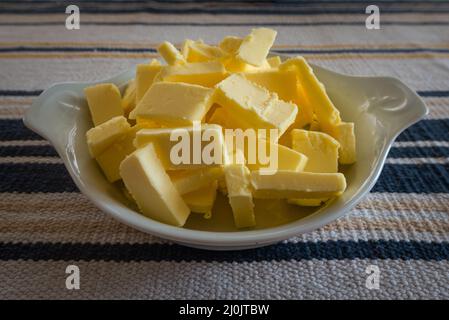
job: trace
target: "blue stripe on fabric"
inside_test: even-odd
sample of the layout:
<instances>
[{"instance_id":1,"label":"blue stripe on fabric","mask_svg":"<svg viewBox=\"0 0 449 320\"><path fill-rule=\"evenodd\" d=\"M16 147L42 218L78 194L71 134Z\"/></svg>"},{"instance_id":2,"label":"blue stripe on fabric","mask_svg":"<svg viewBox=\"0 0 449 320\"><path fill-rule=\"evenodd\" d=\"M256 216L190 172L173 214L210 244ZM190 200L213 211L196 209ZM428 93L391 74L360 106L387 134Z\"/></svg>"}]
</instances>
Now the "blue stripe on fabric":
<instances>
[{"instance_id":1,"label":"blue stripe on fabric","mask_svg":"<svg viewBox=\"0 0 449 320\"><path fill-rule=\"evenodd\" d=\"M12 96L16 97L29 96L36 96L40 95L43 91L44 90L0 90L0 96Z\"/></svg>"},{"instance_id":2,"label":"blue stripe on fabric","mask_svg":"<svg viewBox=\"0 0 449 320\"><path fill-rule=\"evenodd\" d=\"M425 119L427 120L422 120L410 127L405 130L398 136L397 141L419 141L423 140L442 141L449 141L449 119Z\"/></svg>"},{"instance_id":3,"label":"blue stripe on fabric","mask_svg":"<svg viewBox=\"0 0 449 320\"><path fill-rule=\"evenodd\" d=\"M23 140L42 140L42 137L25 127L22 120L18 119L0 119L0 141Z\"/></svg>"},{"instance_id":4,"label":"blue stripe on fabric","mask_svg":"<svg viewBox=\"0 0 449 320\"><path fill-rule=\"evenodd\" d=\"M358 8L346 8L338 9L336 8L328 9L324 7L315 9L303 8L299 9L293 8L286 8L282 6L269 8L265 7L259 8L242 8L244 9L226 7L226 8L197 7L183 8L144 7L136 8L124 7L120 8L96 7L92 7L80 5L80 12L87 14L131 14L144 13L167 14L180 14L184 15L201 14L228 15L226 14L243 15L300 15L298 16L307 15L338 14L357 14L365 17L365 6ZM59 14L64 13L66 5L61 6L47 7L31 7L25 6L22 8L8 8L4 6L1 10L1 14L28 14L32 15L41 14ZM418 7L410 6L403 8L380 8L383 15L390 14L409 14L413 13L422 14L438 14L449 13L448 7L422 9Z\"/></svg>"},{"instance_id":5,"label":"blue stripe on fabric","mask_svg":"<svg viewBox=\"0 0 449 320\"><path fill-rule=\"evenodd\" d=\"M0 96L11 96L15 97L30 96L36 96L40 95L43 91L44 90L0 90ZM426 98L439 97L449 97L449 90L422 90L416 92L421 96Z\"/></svg>"},{"instance_id":6,"label":"blue stripe on fabric","mask_svg":"<svg viewBox=\"0 0 449 320\"><path fill-rule=\"evenodd\" d=\"M449 49L441 48L385 48L387 49L374 48L354 49L349 48L345 49L279 49L273 50L273 53L286 54L299 54L303 55L312 54L371 54L375 53L382 54L388 54L395 53L399 54L414 53L449 53ZM151 48L133 48L111 47L44 47L22 46L17 46L13 47L1 47L0 52L108 52L141 53L156 53L158 50Z\"/></svg>"},{"instance_id":7,"label":"blue stripe on fabric","mask_svg":"<svg viewBox=\"0 0 449 320\"><path fill-rule=\"evenodd\" d=\"M391 148L387 158L432 158L449 157L449 147L434 146L432 147L395 147ZM57 153L53 147L49 145L37 146L30 145L20 146L4 146L0 147L0 157L58 157Z\"/></svg>"},{"instance_id":8,"label":"blue stripe on fabric","mask_svg":"<svg viewBox=\"0 0 449 320\"><path fill-rule=\"evenodd\" d=\"M360 53L362 54L367 53L371 54L376 53L386 54L395 53L419 53L424 52L445 53L449 53L449 49L433 48L394 48L380 49L376 48L356 49L351 49L333 49L332 50L326 49L325 50L319 49L284 49L280 50L276 49L272 52L277 52L283 54L341 54Z\"/></svg>"},{"instance_id":9,"label":"blue stripe on fabric","mask_svg":"<svg viewBox=\"0 0 449 320\"><path fill-rule=\"evenodd\" d=\"M409 193L449 193L449 165L433 164L386 164L377 183L371 191L382 193L386 192Z\"/></svg>"},{"instance_id":10,"label":"blue stripe on fabric","mask_svg":"<svg viewBox=\"0 0 449 320\"><path fill-rule=\"evenodd\" d=\"M52 146L2 146L0 149L0 157L58 157L58 154Z\"/></svg>"},{"instance_id":11,"label":"blue stripe on fabric","mask_svg":"<svg viewBox=\"0 0 449 320\"><path fill-rule=\"evenodd\" d=\"M0 90L0 96L11 96L15 97L30 96L36 96L40 95L43 91L44 90ZM449 97L449 90L421 90L416 92L422 97L427 98L434 98L432 97L440 98Z\"/></svg>"},{"instance_id":12,"label":"blue stripe on fabric","mask_svg":"<svg viewBox=\"0 0 449 320\"><path fill-rule=\"evenodd\" d=\"M29 163L0 163L0 192L9 192L32 193L41 192L46 193L69 192L79 192L65 168L63 164ZM372 192L425 193L449 193L449 165L433 164L386 164L378 181Z\"/></svg>"},{"instance_id":13,"label":"blue stripe on fabric","mask_svg":"<svg viewBox=\"0 0 449 320\"><path fill-rule=\"evenodd\" d=\"M0 163L0 192L16 192L25 193L42 192L47 193L70 192L79 192L63 164L29 163Z\"/></svg>"},{"instance_id":14,"label":"blue stripe on fabric","mask_svg":"<svg viewBox=\"0 0 449 320\"><path fill-rule=\"evenodd\" d=\"M100 3L98 4L107 3L119 4L140 3L171 3L184 4L188 3L192 4L199 3L225 3L229 2L235 5L251 3L252 4L304 4L308 5L312 3L329 4L365 4L370 1L364 0L314 0L313 2L309 0L246 0L242 1L234 0L161 0L79 0L76 2L85 3ZM376 3L393 4L391 3L410 4L423 3L423 0L377 0ZM54 0L22 0L19 2L38 3L54 3ZM432 4L441 4L448 1L446 0L426 0L425 3ZM12 3L16 4L18 0L2 0L3 3Z\"/></svg>"},{"instance_id":15,"label":"blue stripe on fabric","mask_svg":"<svg viewBox=\"0 0 449 320\"><path fill-rule=\"evenodd\" d=\"M0 52L121 52L144 53L156 53L157 51L156 49L148 48L126 48L104 47L36 47L20 46L15 47L4 47L0 48Z\"/></svg>"},{"instance_id":16,"label":"blue stripe on fabric","mask_svg":"<svg viewBox=\"0 0 449 320\"><path fill-rule=\"evenodd\" d=\"M435 97L449 97L449 90L428 90L424 91L417 91L418 94L422 97L430 98Z\"/></svg>"},{"instance_id":17,"label":"blue stripe on fabric","mask_svg":"<svg viewBox=\"0 0 449 320\"><path fill-rule=\"evenodd\" d=\"M261 22L243 23L237 22L233 23L213 22L214 23L206 22L158 22L136 21L123 22L119 21L107 21L109 22L100 21L96 22L92 21L85 21L82 25L99 26L164 26L168 27L175 26L213 27L230 27L234 26L239 27L255 27L259 26L268 27L276 27L289 26L293 27L308 26L359 26L365 22L363 21L328 21L290 22ZM382 21L382 25L405 26L445 26L449 25L449 21L436 21ZM22 22L18 21L16 22L0 22L0 26L48 26L61 25L61 23L52 21L48 22Z\"/></svg>"},{"instance_id":18,"label":"blue stripe on fabric","mask_svg":"<svg viewBox=\"0 0 449 320\"><path fill-rule=\"evenodd\" d=\"M0 243L0 261L23 260L44 261L48 260L57 261L106 261L125 262L144 261L201 262L233 262L238 263L268 261L292 261L311 260L376 259L440 261L449 259L449 243L443 242L400 241L388 240L349 241L336 240L338 241L325 241L278 244L261 248L238 251L210 251L195 249L173 244L143 244L139 243L129 244L69 243Z\"/></svg>"}]
</instances>

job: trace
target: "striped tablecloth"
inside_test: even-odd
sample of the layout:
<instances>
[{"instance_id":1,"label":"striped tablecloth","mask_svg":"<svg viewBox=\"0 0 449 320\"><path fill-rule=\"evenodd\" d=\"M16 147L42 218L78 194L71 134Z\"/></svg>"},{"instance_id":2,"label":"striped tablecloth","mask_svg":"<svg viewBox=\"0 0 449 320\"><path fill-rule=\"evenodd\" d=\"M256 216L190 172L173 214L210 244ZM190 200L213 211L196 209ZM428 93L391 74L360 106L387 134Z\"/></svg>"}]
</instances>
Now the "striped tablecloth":
<instances>
[{"instance_id":1,"label":"striped tablecloth","mask_svg":"<svg viewBox=\"0 0 449 320\"><path fill-rule=\"evenodd\" d=\"M74 1L81 9L81 29L70 31L65 28L65 6L62 1L12 2L0 3L0 298L135 298L140 299L203 298L283 298L362 298L449 298L449 4L441 1L376 1L381 11L381 30L366 30L365 25L365 4L361 1L319 1L309 5L304 1L287 1L242 3L237 1L193 2L185 0L159 1L133 1L126 4L115 1ZM427 118L401 134L390 153L384 171L372 192L345 217L323 228L269 247L239 252L209 252L182 247L126 227L94 207L75 187L52 147L46 141L24 128L20 117L39 92L57 82L98 80L107 78L154 56L156 43L167 39L178 44L185 38L200 38L215 44L225 35L245 35L253 26L270 26L279 31L275 49L279 52L304 55L311 61L330 69L356 75L388 75L400 78L420 94L430 109ZM65 270L68 264L77 264L81 273L81 289L67 291ZM366 288L366 267L376 265L380 272L379 290Z\"/></svg>"}]
</instances>

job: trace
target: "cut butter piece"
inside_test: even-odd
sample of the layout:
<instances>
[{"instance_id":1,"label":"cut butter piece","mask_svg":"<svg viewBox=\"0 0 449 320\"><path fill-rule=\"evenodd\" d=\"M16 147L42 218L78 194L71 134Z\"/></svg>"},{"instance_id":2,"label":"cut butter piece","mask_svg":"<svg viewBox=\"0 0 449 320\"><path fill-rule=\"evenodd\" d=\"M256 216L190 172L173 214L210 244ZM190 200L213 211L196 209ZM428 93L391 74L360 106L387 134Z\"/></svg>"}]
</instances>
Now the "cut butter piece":
<instances>
[{"instance_id":1,"label":"cut butter piece","mask_svg":"<svg viewBox=\"0 0 449 320\"><path fill-rule=\"evenodd\" d=\"M339 157L339 163L344 164L351 164L356 162L356 142L354 128L354 123L342 122L337 127L337 135L336 139L340 142Z\"/></svg>"},{"instance_id":2,"label":"cut butter piece","mask_svg":"<svg viewBox=\"0 0 449 320\"><path fill-rule=\"evenodd\" d=\"M292 146L293 149L306 155L309 160L303 171L310 172L335 173L338 171L339 144L340 143L329 135L321 132L309 131L298 129L291 130ZM289 199L289 203L290 203L302 206L319 206L328 199L323 198L321 199Z\"/></svg>"},{"instance_id":3,"label":"cut butter piece","mask_svg":"<svg viewBox=\"0 0 449 320\"><path fill-rule=\"evenodd\" d=\"M117 116L103 123L96 127L89 129L86 133L87 143L90 154L94 158L101 154L103 151L117 140L121 138L127 133L131 126L127 121L125 117L121 116Z\"/></svg>"},{"instance_id":4,"label":"cut butter piece","mask_svg":"<svg viewBox=\"0 0 449 320\"><path fill-rule=\"evenodd\" d=\"M204 214L204 218L209 219L212 214L212 210L216 199L217 191L217 181L215 181L202 188L192 192L183 195L182 197L185 202L188 206L192 212Z\"/></svg>"},{"instance_id":5,"label":"cut butter piece","mask_svg":"<svg viewBox=\"0 0 449 320\"><path fill-rule=\"evenodd\" d=\"M224 56L225 52L221 48L214 46L209 45L200 40L196 41L186 39L183 45L182 54L187 62L205 62L218 59Z\"/></svg>"},{"instance_id":6,"label":"cut butter piece","mask_svg":"<svg viewBox=\"0 0 449 320\"><path fill-rule=\"evenodd\" d=\"M183 56L179 51L174 45L167 41L164 41L157 49L158 52L167 63L169 65L174 65L185 64L185 60Z\"/></svg>"},{"instance_id":7,"label":"cut butter piece","mask_svg":"<svg viewBox=\"0 0 449 320\"><path fill-rule=\"evenodd\" d=\"M225 128L233 129L242 128L244 129L249 127L249 124L246 123L241 119L234 117L231 116L233 115L228 115L223 107L217 107L212 114L209 119L208 123L215 124L217 124Z\"/></svg>"},{"instance_id":8,"label":"cut butter piece","mask_svg":"<svg viewBox=\"0 0 449 320\"><path fill-rule=\"evenodd\" d=\"M252 138L246 138L241 138L235 136L231 146L228 140L227 150L228 154L236 153L236 151L241 153L247 167L250 171L253 171L262 169L283 170L303 171L308 161L308 157L299 152L287 147L264 139Z\"/></svg>"},{"instance_id":9,"label":"cut butter piece","mask_svg":"<svg viewBox=\"0 0 449 320\"><path fill-rule=\"evenodd\" d=\"M295 129L291 131L292 143L292 149L293 149L307 156L309 160L304 169L305 172L310 172L333 173L338 172L338 158L339 154L338 152L340 144L336 139L325 133L300 129Z\"/></svg>"},{"instance_id":10,"label":"cut butter piece","mask_svg":"<svg viewBox=\"0 0 449 320\"><path fill-rule=\"evenodd\" d=\"M128 116L130 112L131 111L135 108L136 102L136 83L135 79L133 79L129 81L124 93L122 100L122 106L125 116Z\"/></svg>"},{"instance_id":11,"label":"cut butter piece","mask_svg":"<svg viewBox=\"0 0 449 320\"><path fill-rule=\"evenodd\" d=\"M224 163L224 154L223 150L224 140L222 129L220 126L212 124L204 124L197 128L194 126L175 128L165 128L143 129L137 132L134 144L138 149L149 143L153 143L157 151L162 164L167 170L188 169L192 169L210 166L216 166ZM209 137L210 141L205 139L201 139L201 137ZM169 138L173 135L173 141ZM172 159L177 161L174 163Z\"/></svg>"},{"instance_id":12,"label":"cut butter piece","mask_svg":"<svg viewBox=\"0 0 449 320\"><path fill-rule=\"evenodd\" d=\"M123 116L124 112L122 106L121 94L117 86L111 83L104 83L92 86L91 86L84 89L84 91L88 104L94 126L99 125L109 120L114 117L119 116Z\"/></svg>"},{"instance_id":13,"label":"cut butter piece","mask_svg":"<svg viewBox=\"0 0 449 320\"><path fill-rule=\"evenodd\" d=\"M185 203L168 176L158 157L156 150L152 144L149 144L143 148L137 150L125 158L120 165L120 174L126 187L136 202L139 208L144 215L161 222L176 226L183 226L185 223L190 213L190 209Z\"/></svg>"},{"instance_id":14,"label":"cut butter piece","mask_svg":"<svg viewBox=\"0 0 449 320\"><path fill-rule=\"evenodd\" d=\"M283 171L277 171L270 175L263 174L259 171L255 171L251 172L251 183L254 190L253 194L254 198L265 198L269 199L284 198L298 198L302 199L317 198L328 198L339 195L346 189L346 181L343 173L320 173L302 172L282 170Z\"/></svg>"},{"instance_id":15,"label":"cut butter piece","mask_svg":"<svg viewBox=\"0 0 449 320\"><path fill-rule=\"evenodd\" d=\"M142 129L147 128L158 128L171 127L166 124L164 125L157 121L152 119L141 118L137 117L136 122Z\"/></svg>"},{"instance_id":16,"label":"cut butter piece","mask_svg":"<svg viewBox=\"0 0 449 320\"><path fill-rule=\"evenodd\" d=\"M296 70L298 77L300 86L306 96L304 100L304 107L313 111L322 130L336 138L336 127L341 121L340 114L328 96L322 83L316 77L312 69L303 57L300 56L293 58L286 61L278 67L282 70Z\"/></svg>"},{"instance_id":17,"label":"cut butter piece","mask_svg":"<svg viewBox=\"0 0 449 320\"><path fill-rule=\"evenodd\" d=\"M327 94L324 86L316 77L312 69L308 64L303 57L297 57L288 60L279 66L280 69L292 69L297 71L301 89L306 97L305 107L311 109L314 113L319 126L322 131L330 135L339 141L340 145L340 163L345 164L349 164L356 161L355 146L354 124L342 122L339 111L334 105Z\"/></svg>"},{"instance_id":18,"label":"cut butter piece","mask_svg":"<svg viewBox=\"0 0 449 320\"><path fill-rule=\"evenodd\" d=\"M277 159L276 170L284 170L303 171L306 166L308 162L308 158L303 154L287 147L279 144L270 142L262 139L258 139L257 144L257 148L261 148L266 151L264 154L269 158L267 159L272 159L271 152L277 153ZM255 163L251 161L250 156L246 153L245 157L247 161L247 167L252 171L259 170L263 168L270 168L272 164L261 163L259 158ZM248 149L246 147L245 150L247 153Z\"/></svg>"},{"instance_id":19,"label":"cut butter piece","mask_svg":"<svg viewBox=\"0 0 449 320\"><path fill-rule=\"evenodd\" d=\"M184 83L195 84L211 88L228 76L227 72L221 61L210 61L206 62L187 63L183 65L169 66L165 66L157 76L155 81L184 82Z\"/></svg>"},{"instance_id":20,"label":"cut butter piece","mask_svg":"<svg viewBox=\"0 0 449 320\"><path fill-rule=\"evenodd\" d=\"M139 126L134 126L121 138L105 149L101 154L96 157L96 159L102 170L109 182L114 182L121 179L119 169L121 162L130 154L135 150L133 143L135 136L137 130L139 130Z\"/></svg>"},{"instance_id":21,"label":"cut butter piece","mask_svg":"<svg viewBox=\"0 0 449 320\"><path fill-rule=\"evenodd\" d=\"M267 60L264 60L260 66L254 66L250 64L244 62L240 60L236 57L236 56L233 55L222 58L221 60L226 70L231 73L252 72L267 70L269 70L271 67Z\"/></svg>"},{"instance_id":22,"label":"cut butter piece","mask_svg":"<svg viewBox=\"0 0 449 320\"><path fill-rule=\"evenodd\" d=\"M243 40L242 38L233 36L227 36L223 38L223 40L219 43L219 47L225 52L229 54L235 54L238 50Z\"/></svg>"},{"instance_id":23,"label":"cut butter piece","mask_svg":"<svg viewBox=\"0 0 449 320\"><path fill-rule=\"evenodd\" d=\"M264 88L255 84L238 74L233 74L218 84L215 96L215 102L227 109L227 113L231 114L249 124L254 128L267 128L265 129L275 128L279 129L279 135L282 135L295 120L298 110L295 104L279 100L276 94L270 92Z\"/></svg>"},{"instance_id":24,"label":"cut butter piece","mask_svg":"<svg viewBox=\"0 0 449 320\"><path fill-rule=\"evenodd\" d=\"M268 54L270 49L274 42L277 34L278 33L274 30L266 28L258 28L252 30L250 34L244 38L237 52L237 57L244 62L248 63L255 66L261 66Z\"/></svg>"},{"instance_id":25,"label":"cut butter piece","mask_svg":"<svg viewBox=\"0 0 449 320\"><path fill-rule=\"evenodd\" d=\"M167 171L167 173L180 194L183 195L197 190L205 187L223 176L223 171L222 167L216 166L218 167L207 167L198 169L186 170L177 170Z\"/></svg>"},{"instance_id":26,"label":"cut butter piece","mask_svg":"<svg viewBox=\"0 0 449 320\"><path fill-rule=\"evenodd\" d=\"M250 183L250 170L244 166L246 165L236 164L231 164L224 167L224 171L227 191L229 200L233 213L234 221L237 228L241 228L252 227L256 224L254 212L254 206Z\"/></svg>"},{"instance_id":27,"label":"cut butter piece","mask_svg":"<svg viewBox=\"0 0 449 320\"><path fill-rule=\"evenodd\" d=\"M137 65L136 70L136 104L138 104L146 93L153 83L156 76L161 70L162 66L152 62L148 64L141 64ZM152 61L157 61L156 59Z\"/></svg>"},{"instance_id":28,"label":"cut butter piece","mask_svg":"<svg viewBox=\"0 0 449 320\"><path fill-rule=\"evenodd\" d=\"M267 61L271 68L275 68L279 67L279 66L282 62L281 58L279 57L281 56L272 56L274 57L267 58Z\"/></svg>"},{"instance_id":29,"label":"cut butter piece","mask_svg":"<svg viewBox=\"0 0 449 320\"><path fill-rule=\"evenodd\" d=\"M243 74L246 79L263 87L272 92L276 93L281 100L294 102L295 104L299 104L300 100L297 90L297 78L296 73L292 70L286 70L284 71L280 70L270 69L261 71L247 72Z\"/></svg>"},{"instance_id":30,"label":"cut butter piece","mask_svg":"<svg viewBox=\"0 0 449 320\"><path fill-rule=\"evenodd\" d=\"M298 106L298 113L293 126L296 128L301 128L312 121L313 114L309 109L302 106L303 102L301 97L297 79L297 73L293 70L283 70L269 69L267 70L243 73L246 79L263 87L272 92L276 93L281 100L294 103Z\"/></svg>"},{"instance_id":31,"label":"cut butter piece","mask_svg":"<svg viewBox=\"0 0 449 320\"><path fill-rule=\"evenodd\" d=\"M144 96L130 115L132 119L137 117L155 120L160 123L176 124L183 125L191 123L194 121L201 121L212 105L212 100L213 90L202 86L182 83L158 82L151 86Z\"/></svg>"}]
</instances>

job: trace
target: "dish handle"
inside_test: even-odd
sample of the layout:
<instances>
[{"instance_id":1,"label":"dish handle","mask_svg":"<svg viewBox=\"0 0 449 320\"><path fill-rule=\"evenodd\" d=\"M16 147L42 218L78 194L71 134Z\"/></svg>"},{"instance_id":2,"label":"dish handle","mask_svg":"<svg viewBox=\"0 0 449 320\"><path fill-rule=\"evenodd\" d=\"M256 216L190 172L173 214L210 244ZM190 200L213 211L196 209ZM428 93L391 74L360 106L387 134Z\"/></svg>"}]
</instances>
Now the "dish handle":
<instances>
[{"instance_id":1,"label":"dish handle","mask_svg":"<svg viewBox=\"0 0 449 320\"><path fill-rule=\"evenodd\" d=\"M61 157L65 154L64 150L74 136L77 130L80 130L79 125L82 121L77 122L78 117L83 116L88 110L85 100L80 94L85 85L79 84L57 84L46 90L38 97L34 100L32 104L25 113L23 120L25 126L49 141L56 149Z\"/></svg>"},{"instance_id":2,"label":"dish handle","mask_svg":"<svg viewBox=\"0 0 449 320\"><path fill-rule=\"evenodd\" d=\"M421 119L428 114L428 109L421 98L398 79L386 77L387 78L377 79L374 81L382 81L384 85L377 84L378 92L372 96L368 103L368 111L376 116L377 119L383 124L387 134L392 139L396 138L401 132Z\"/></svg>"}]
</instances>

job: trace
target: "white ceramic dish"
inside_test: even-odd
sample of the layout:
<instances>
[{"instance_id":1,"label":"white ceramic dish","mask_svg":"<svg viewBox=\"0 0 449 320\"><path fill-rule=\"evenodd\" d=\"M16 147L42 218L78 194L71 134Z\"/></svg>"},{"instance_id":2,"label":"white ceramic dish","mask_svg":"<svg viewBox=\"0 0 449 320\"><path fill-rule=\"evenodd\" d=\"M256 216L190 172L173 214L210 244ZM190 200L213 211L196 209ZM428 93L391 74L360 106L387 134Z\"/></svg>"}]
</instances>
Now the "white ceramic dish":
<instances>
[{"instance_id":1,"label":"white ceramic dish","mask_svg":"<svg viewBox=\"0 0 449 320\"><path fill-rule=\"evenodd\" d=\"M106 181L95 161L90 158L85 139L85 133L92 125L83 92L83 88L93 83L67 83L54 85L41 94L27 111L24 118L25 125L49 141L54 146L79 189L98 207L116 219L130 226L145 232L189 246L217 250L243 249L268 245L321 227L340 217L357 204L372 188L380 174L388 152L394 140L399 133L422 118L428 111L420 97L398 79L387 77L358 77L339 74L314 65L316 76L324 83L331 98L340 111L343 119L355 123L358 159L357 163L344 169L348 186L343 195L326 206L303 218L287 224L267 229L232 232L213 232L174 227L150 219L134 211L125 205L121 191ZM132 70L101 82L112 82L123 88L134 75Z\"/></svg>"}]
</instances>

